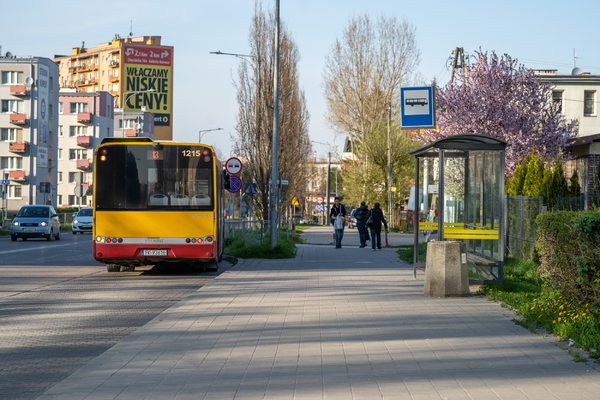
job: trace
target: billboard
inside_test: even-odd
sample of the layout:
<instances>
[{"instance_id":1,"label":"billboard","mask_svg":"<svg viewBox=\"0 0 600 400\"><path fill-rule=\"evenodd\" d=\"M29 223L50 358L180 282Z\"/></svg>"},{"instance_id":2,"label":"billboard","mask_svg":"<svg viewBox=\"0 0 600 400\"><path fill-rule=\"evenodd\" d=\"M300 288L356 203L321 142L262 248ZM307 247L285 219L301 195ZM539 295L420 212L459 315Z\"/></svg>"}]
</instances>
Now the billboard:
<instances>
[{"instance_id":1,"label":"billboard","mask_svg":"<svg viewBox=\"0 0 600 400\"><path fill-rule=\"evenodd\" d=\"M123 76L122 99L125 100L124 108L125 112L142 111L142 107L153 114L155 130L154 135L157 139L172 140L172 115L173 47L157 47L128 44L124 44L123 49ZM132 92L143 92L134 94Z\"/></svg>"},{"instance_id":2,"label":"billboard","mask_svg":"<svg viewBox=\"0 0 600 400\"><path fill-rule=\"evenodd\" d=\"M37 142L38 146L48 146L48 117L49 107L48 103L49 99L49 77L50 73L48 67L42 64L38 64L38 119L38 125L37 129L38 137Z\"/></svg>"}]
</instances>

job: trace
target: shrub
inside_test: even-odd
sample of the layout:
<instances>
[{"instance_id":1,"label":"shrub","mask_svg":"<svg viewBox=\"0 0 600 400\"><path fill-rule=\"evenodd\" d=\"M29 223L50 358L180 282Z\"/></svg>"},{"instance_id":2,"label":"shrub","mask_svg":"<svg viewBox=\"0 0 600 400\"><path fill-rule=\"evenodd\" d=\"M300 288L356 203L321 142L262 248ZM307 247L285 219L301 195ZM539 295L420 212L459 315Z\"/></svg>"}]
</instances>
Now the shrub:
<instances>
[{"instance_id":1,"label":"shrub","mask_svg":"<svg viewBox=\"0 0 600 400\"><path fill-rule=\"evenodd\" d=\"M557 291L568 301L587 303L599 305L598 297L600 290L600 210L577 212L566 211L542 214L537 217L536 221L538 225L538 238L536 245L540 260L539 273L543 280L543 285L546 291Z\"/></svg>"}]
</instances>

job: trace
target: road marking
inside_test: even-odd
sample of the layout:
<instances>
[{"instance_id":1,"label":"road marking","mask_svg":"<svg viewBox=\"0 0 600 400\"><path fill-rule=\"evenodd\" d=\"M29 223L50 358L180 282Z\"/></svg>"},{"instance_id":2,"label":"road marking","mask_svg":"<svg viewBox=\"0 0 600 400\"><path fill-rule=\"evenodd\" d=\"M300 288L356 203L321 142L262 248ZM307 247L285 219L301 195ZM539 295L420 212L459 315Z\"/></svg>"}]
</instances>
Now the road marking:
<instances>
[{"instance_id":1,"label":"road marking","mask_svg":"<svg viewBox=\"0 0 600 400\"><path fill-rule=\"evenodd\" d=\"M13 253L17 252L28 251L32 250L43 249L48 248L48 246L42 246L44 247L39 247L22 249L16 250L4 251L0 252L0 255L5 254ZM59 247L70 246L73 244L65 244L63 245L56 245L52 247Z\"/></svg>"}]
</instances>

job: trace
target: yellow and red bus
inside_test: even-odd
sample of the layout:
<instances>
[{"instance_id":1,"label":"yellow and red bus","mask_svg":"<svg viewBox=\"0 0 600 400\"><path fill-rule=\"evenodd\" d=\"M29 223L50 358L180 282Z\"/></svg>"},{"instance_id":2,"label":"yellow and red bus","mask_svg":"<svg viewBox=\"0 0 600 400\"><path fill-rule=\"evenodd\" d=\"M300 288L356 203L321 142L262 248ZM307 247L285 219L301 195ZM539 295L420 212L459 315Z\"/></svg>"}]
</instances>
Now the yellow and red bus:
<instances>
[{"instance_id":1,"label":"yellow and red bus","mask_svg":"<svg viewBox=\"0 0 600 400\"><path fill-rule=\"evenodd\" d=\"M105 138L95 151L93 194L94 198L93 255L98 262L105 263L109 272L132 271L137 266L161 264L170 262L188 264L197 269L217 270L223 253L224 216L223 197L224 174L221 163L216 156L213 148L207 145L164 142L154 142L148 138L137 137L133 138Z\"/></svg>"}]
</instances>

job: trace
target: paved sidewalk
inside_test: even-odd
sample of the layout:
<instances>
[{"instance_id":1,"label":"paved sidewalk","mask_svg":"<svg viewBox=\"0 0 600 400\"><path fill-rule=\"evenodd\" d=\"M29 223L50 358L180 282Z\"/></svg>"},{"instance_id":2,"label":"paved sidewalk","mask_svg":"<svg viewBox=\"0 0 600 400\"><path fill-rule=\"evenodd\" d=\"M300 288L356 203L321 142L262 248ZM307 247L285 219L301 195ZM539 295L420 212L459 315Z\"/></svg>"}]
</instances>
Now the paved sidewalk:
<instances>
[{"instance_id":1,"label":"paved sidewalk","mask_svg":"<svg viewBox=\"0 0 600 400\"><path fill-rule=\"evenodd\" d=\"M296 259L286 260L245 260L180 302L48 391L42 399L443 399L600 399L600 373L587 365L575 362L567 352L511 322L511 312L481 297L449 299L424 298L422 274L414 281L411 266L400 263L393 248L374 252L368 249L300 245Z\"/></svg>"},{"instance_id":2,"label":"paved sidewalk","mask_svg":"<svg viewBox=\"0 0 600 400\"><path fill-rule=\"evenodd\" d=\"M333 246L335 245L333 237L333 228L325 226L317 226L304 231L301 235L303 243L308 244L330 245ZM414 236L412 233L408 234L398 233L388 233L388 243L390 246L407 245L414 245ZM358 247L360 243L359 238L359 234L357 229L349 229L347 226L344 230L344 235L342 241L342 245L344 248L349 247ZM382 230L381 237L382 246L385 246L385 234ZM419 236L420 242L425 242L426 238L423 234ZM371 242L367 241L367 247L371 247Z\"/></svg>"}]
</instances>

